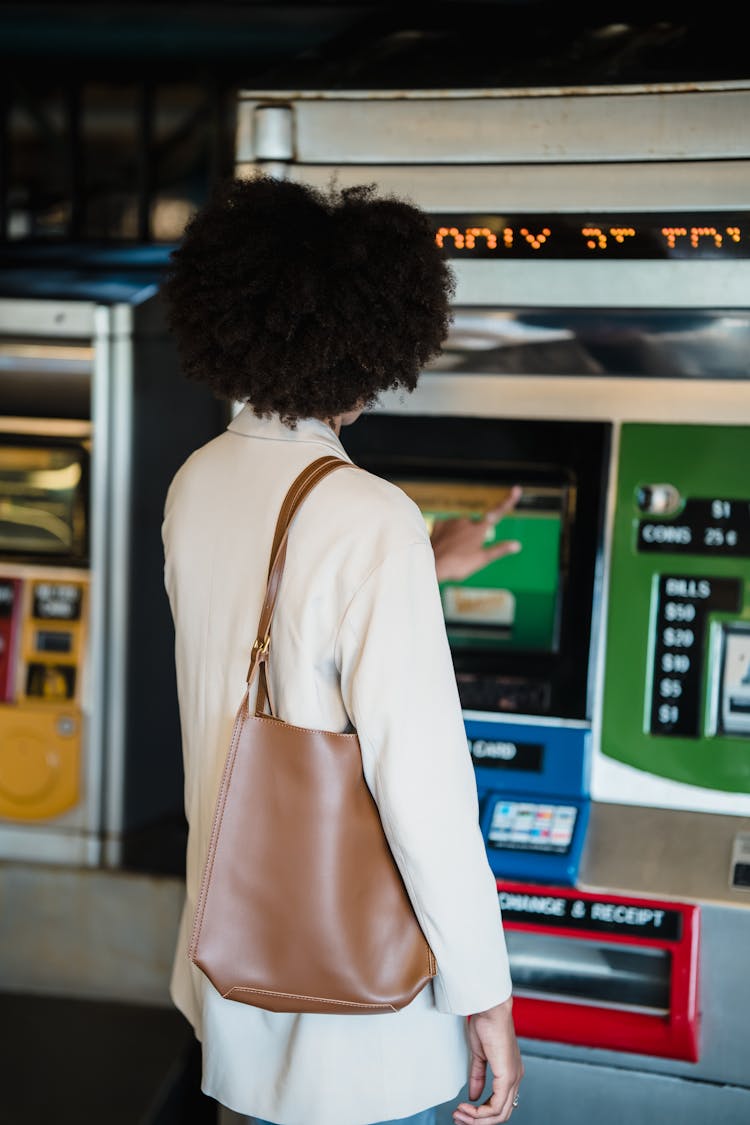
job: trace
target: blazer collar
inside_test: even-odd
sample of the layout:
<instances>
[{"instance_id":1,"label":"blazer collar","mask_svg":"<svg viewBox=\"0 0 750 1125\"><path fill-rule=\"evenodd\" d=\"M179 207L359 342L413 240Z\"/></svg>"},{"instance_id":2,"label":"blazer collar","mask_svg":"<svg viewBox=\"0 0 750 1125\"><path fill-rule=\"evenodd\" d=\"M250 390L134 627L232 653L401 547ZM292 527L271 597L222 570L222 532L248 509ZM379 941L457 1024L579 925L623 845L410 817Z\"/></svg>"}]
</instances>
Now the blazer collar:
<instances>
[{"instance_id":1,"label":"blazer collar","mask_svg":"<svg viewBox=\"0 0 750 1125\"><path fill-rule=\"evenodd\" d=\"M255 415L250 406L244 405L226 428L231 431L250 437L266 440L310 443L323 446L330 452L351 460L335 433L326 423L319 419L313 418L299 419L295 430L283 423L277 415L262 418Z\"/></svg>"}]
</instances>

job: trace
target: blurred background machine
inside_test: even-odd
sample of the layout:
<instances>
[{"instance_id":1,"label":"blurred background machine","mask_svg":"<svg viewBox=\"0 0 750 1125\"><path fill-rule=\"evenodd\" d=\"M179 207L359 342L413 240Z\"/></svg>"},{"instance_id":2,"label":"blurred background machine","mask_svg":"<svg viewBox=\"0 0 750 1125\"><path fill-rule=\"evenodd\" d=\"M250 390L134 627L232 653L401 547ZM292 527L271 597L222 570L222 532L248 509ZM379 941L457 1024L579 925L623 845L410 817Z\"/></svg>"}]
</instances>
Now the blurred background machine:
<instances>
[{"instance_id":1,"label":"blurred background machine","mask_svg":"<svg viewBox=\"0 0 750 1125\"><path fill-rule=\"evenodd\" d=\"M412 199L427 210L457 278L452 325L445 347L411 396L389 395L341 437L354 460L401 485L419 504L427 521L481 513L519 484L522 496L495 536L521 541L521 553L499 560L462 583L443 583L443 603L479 791L482 826L505 915L527 1071L523 1100L529 1119L573 1123L587 1113L655 1125L669 1113L691 1123L710 1113L729 1125L750 1120L749 985L735 954L750 942L750 500L745 464L750 450L750 144L740 126L750 108L750 82L688 83L522 90L291 89L280 84L241 92L237 126L236 173L266 172L323 186L369 183Z\"/></svg>"},{"instance_id":2,"label":"blurred background machine","mask_svg":"<svg viewBox=\"0 0 750 1125\"><path fill-rule=\"evenodd\" d=\"M0 858L82 866L142 867L153 871L181 871L184 842L181 747L174 681L173 633L162 578L161 520L167 484L184 457L221 427L221 407L205 392L184 383L163 320L157 285L167 250L67 248L55 254L41 247L12 250L0 266Z\"/></svg>"}]
</instances>

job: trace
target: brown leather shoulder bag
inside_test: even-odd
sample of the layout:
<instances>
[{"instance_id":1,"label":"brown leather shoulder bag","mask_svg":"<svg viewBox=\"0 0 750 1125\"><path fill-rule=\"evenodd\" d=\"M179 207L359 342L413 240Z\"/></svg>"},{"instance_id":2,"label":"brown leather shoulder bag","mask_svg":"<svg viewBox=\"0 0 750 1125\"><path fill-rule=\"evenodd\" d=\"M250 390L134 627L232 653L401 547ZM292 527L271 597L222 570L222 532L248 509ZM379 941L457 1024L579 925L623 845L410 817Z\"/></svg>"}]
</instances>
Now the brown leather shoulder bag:
<instances>
[{"instance_id":1,"label":"brown leather shoulder bag","mask_svg":"<svg viewBox=\"0 0 750 1125\"><path fill-rule=\"evenodd\" d=\"M273 542L267 589L247 675L247 684L236 718L219 792L188 955L224 997L275 1012L377 1013L398 1010L410 1002L436 973L435 960L419 924L387 842L375 802L364 780L358 734L314 730L289 724L265 712L271 624L286 556L289 526L309 491L330 472L352 464L330 455L313 462L291 485L280 513ZM249 692L257 674L258 684L255 712L250 711Z\"/></svg>"}]
</instances>

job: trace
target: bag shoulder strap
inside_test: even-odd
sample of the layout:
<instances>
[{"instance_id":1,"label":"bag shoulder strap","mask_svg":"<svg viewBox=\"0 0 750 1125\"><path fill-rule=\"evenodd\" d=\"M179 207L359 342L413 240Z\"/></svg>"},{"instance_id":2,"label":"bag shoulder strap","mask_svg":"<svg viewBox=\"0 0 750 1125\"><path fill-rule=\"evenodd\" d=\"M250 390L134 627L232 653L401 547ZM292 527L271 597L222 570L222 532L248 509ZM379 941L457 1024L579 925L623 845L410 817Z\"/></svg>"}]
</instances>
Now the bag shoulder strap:
<instances>
[{"instance_id":1,"label":"bag shoulder strap","mask_svg":"<svg viewBox=\"0 0 750 1125\"><path fill-rule=\"evenodd\" d=\"M271 550L266 592L259 619L256 639L253 645L246 679L249 687L257 671L259 676L255 714L260 715L264 713L268 690L266 676L266 666L270 645L270 629L286 558L287 540L291 524L301 505L315 486L333 471L344 466L352 466L352 462L336 456L328 455L316 460L306 467L293 482L287 493L278 517Z\"/></svg>"}]
</instances>

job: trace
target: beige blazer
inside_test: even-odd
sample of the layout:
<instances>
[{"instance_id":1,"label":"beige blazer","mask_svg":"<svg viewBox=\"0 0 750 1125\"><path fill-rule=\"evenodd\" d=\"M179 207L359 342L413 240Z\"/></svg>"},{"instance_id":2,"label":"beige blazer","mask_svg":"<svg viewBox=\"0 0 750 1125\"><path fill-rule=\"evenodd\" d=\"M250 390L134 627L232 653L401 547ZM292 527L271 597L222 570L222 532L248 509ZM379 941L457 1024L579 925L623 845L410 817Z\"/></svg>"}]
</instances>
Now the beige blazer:
<instances>
[{"instance_id":1,"label":"beige blazer","mask_svg":"<svg viewBox=\"0 0 750 1125\"><path fill-rule=\"evenodd\" d=\"M295 476L315 458L332 453L350 460L328 425L310 418L291 430L276 418L260 420L246 406L220 435L192 454L178 471L168 492L163 525L166 585L175 624L177 677L185 767L185 805L189 827L185 908L172 974L171 995L203 1044L203 1091L230 1109L284 1125L358 1125L407 1116L455 1097L467 1078L466 1015L504 1001L512 990L497 894L478 823L477 794L444 624L429 535L418 507L396 486L361 469L331 473L308 497L293 524L274 624L269 679L278 714L291 723L340 731L357 729L362 747L365 777L379 808L389 842L438 965L438 977L402 1012L371 1015L294 1015L270 1013L222 998L188 961L187 945L220 777L261 608L273 530L284 495Z\"/></svg>"}]
</instances>

